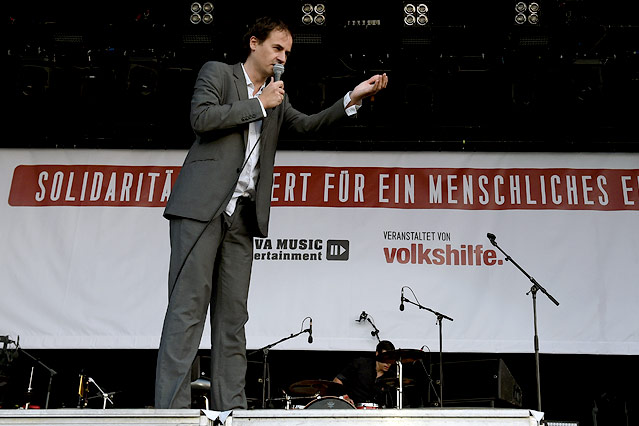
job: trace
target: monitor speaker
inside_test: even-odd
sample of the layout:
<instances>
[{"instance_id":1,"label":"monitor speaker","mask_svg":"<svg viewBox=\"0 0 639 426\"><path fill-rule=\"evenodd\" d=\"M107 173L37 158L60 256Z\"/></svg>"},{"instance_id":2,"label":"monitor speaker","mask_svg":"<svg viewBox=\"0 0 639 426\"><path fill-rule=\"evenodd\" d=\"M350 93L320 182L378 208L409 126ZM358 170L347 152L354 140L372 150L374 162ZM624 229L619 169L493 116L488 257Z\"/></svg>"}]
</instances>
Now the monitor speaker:
<instances>
[{"instance_id":1,"label":"monitor speaker","mask_svg":"<svg viewBox=\"0 0 639 426\"><path fill-rule=\"evenodd\" d=\"M522 392L508 368L502 359L486 359L469 361L443 362L443 374L444 378L443 387L443 406L481 406L504 407L522 407ZM439 380L439 364L434 364L432 369L433 373L433 379Z\"/></svg>"}]
</instances>

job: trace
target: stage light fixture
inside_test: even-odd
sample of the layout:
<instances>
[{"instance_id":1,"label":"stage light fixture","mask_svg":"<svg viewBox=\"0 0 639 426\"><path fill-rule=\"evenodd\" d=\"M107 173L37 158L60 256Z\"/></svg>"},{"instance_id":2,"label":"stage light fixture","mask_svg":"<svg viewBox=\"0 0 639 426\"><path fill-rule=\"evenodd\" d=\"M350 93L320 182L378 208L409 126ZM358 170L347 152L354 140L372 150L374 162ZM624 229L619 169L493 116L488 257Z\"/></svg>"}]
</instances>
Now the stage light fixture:
<instances>
[{"instance_id":1,"label":"stage light fixture","mask_svg":"<svg viewBox=\"0 0 639 426\"><path fill-rule=\"evenodd\" d=\"M302 14L301 19L302 24L306 26L313 25L321 26L325 25L326 21L326 3L310 3L304 2L301 6L301 10Z\"/></svg>"},{"instance_id":2,"label":"stage light fixture","mask_svg":"<svg viewBox=\"0 0 639 426\"><path fill-rule=\"evenodd\" d=\"M404 3L403 7L404 15L404 27L426 26L430 22L429 13L429 6L425 3L420 3L416 5L413 3Z\"/></svg>"},{"instance_id":3,"label":"stage light fixture","mask_svg":"<svg viewBox=\"0 0 639 426\"><path fill-rule=\"evenodd\" d=\"M212 24L214 20L214 3L211 1L207 1L202 3L195 1L190 4L190 14L189 21L193 24L198 24L202 23L207 24Z\"/></svg>"},{"instance_id":4,"label":"stage light fixture","mask_svg":"<svg viewBox=\"0 0 639 426\"><path fill-rule=\"evenodd\" d=\"M528 24L536 26L540 24L540 18L539 14L541 9L540 3L534 1L528 4L523 1L519 1L515 3L514 8L516 13L514 18L515 24L520 25Z\"/></svg>"},{"instance_id":5,"label":"stage light fixture","mask_svg":"<svg viewBox=\"0 0 639 426\"><path fill-rule=\"evenodd\" d=\"M409 26L413 26L415 24L416 20L415 16L411 14L412 15L407 15L404 17L404 21L405 25Z\"/></svg>"}]
</instances>

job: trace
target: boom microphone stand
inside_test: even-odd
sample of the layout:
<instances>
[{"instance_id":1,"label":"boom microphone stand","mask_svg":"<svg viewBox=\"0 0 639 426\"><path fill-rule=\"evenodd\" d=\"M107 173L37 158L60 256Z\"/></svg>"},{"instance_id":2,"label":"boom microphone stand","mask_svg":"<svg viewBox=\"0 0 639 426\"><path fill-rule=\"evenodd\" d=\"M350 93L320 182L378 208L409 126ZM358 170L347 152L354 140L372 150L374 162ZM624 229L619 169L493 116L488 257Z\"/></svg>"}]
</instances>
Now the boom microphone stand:
<instances>
[{"instance_id":1,"label":"boom microphone stand","mask_svg":"<svg viewBox=\"0 0 639 426\"><path fill-rule=\"evenodd\" d=\"M107 401L111 403L112 406L114 401L110 398L114 395L114 392L110 393L105 393L95 381L92 377L88 377L88 383L92 383L98 390L100 394L100 397L103 398L103 404L102 408L106 410Z\"/></svg>"},{"instance_id":2,"label":"boom microphone stand","mask_svg":"<svg viewBox=\"0 0 639 426\"><path fill-rule=\"evenodd\" d=\"M268 399L270 399L270 373L268 369L268 364L267 359L269 351L271 348L285 341L296 337L304 333L309 332L309 343L312 343L312 328L307 328L309 329L304 329L297 333L281 339L262 348L254 351L248 354L248 356L252 355L259 352L263 352L263 366L262 389L262 409L266 408L267 392L267 381L268 383Z\"/></svg>"},{"instance_id":3,"label":"boom microphone stand","mask_svg":"<svg viewBox=\"0 0 639 426\"><path fill-rule=\"evenodd\" d=\"M381 340L379 334L380 331L375 325L371 318L371 316L364 311L362 311L359 318L360 319L354 320L359 323L365 320L369 322L373 329L373 331L371 331L371 336L376 337L378 344Z\"/></svg>"},{"instance_id":4,"label":"boom microphone stand","mask_svg":"<svg viewBox=\"0 0 639 426\"><path fill-rule=\"evenodd\" d=\"M29 353L20 347L19 342L19 336L18 338L18 342L9 341L15 344L18 351L28 357L34 362L45 369L49 372L49 379L47 392L45 405L45 409L48 408L51 392L53 376L57 374L57 372ZM30 396L32 390L31 386L32 382L34 369L32 367L31 373L31 377L29 382L29 386L27 394ZM30 405L30 401L26 405L26 409Z\"/></svg>"},{"instance_id":5,"label":"boom microphone stand","mask_svg":"<svg viewBox=\"0 0 639 426\"><path fill-rule=\"evenodd\" d=\"M532 277L513 260L505 251L500 248L496 242L496 236L488 232L487 236L491 243L495 247L504 254L506 261L509 261L521 271L533 284L529 292L525 293L532 295L534 327L534 344L536 369L537 403L537 407L538 411L542 412L541 405L540 373L539 358L539 345L537 321L536 296L537 292L541 290L556 306L559 306L559 302L551 295Z\"/></svg>"},{"instance_id":6,"label":"boom microphone stand","mask_svg":"<svg viewBox=\"0 0 639 426\"><path fill-rule=\"evenodd\" d=\"M439 332L439 356L440 374L439 378L440 382L439 397L439 406L443 408L443 362L442 329L442 320L446 319L452 322L453 320L452 318L434 310L423 306L417 302L414 302L408 299L403 296L403 287L402 292L400 310L403 310L403 302L407 302L416 306L420 309L426 310L436 315ZM405 287L408 288L414 294L414 293L410 287ZM416 301L417 299L415 295Z\"/></svg>"}]
</instances>

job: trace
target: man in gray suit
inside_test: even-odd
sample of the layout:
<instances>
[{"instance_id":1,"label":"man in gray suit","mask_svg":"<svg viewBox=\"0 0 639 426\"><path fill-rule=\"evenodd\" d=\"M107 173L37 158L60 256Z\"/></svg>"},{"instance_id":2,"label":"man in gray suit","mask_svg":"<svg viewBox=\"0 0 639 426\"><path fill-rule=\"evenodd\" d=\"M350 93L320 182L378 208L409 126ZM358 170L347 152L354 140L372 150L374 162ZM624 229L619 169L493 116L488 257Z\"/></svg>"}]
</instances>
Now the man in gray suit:
<instances>
[{"instance_id":1,"label":"man in gray suit","mask_svg":"<svg viewBox=\"0 0 639 426\"><path fill-rule=\"evenodd\" d=\"M245 39L250 51L245 62L232 65L215 62L206 62L198 75L191 104L191 124L196 136L172 191L164 213L170 221L171 254L169 272L169 300L157 359L155 398L155 408L188 408L191 402L190 367L197 353L209 305L211 328L211 408L220 411L248 408L245 394L246 356L245 324L248 320L247 303L253 252L253 237L266 237L268 229L274 161L279 132L282 127L302 133L317 131L355 113L362 100L377 93L387 85L387 75L377 75L361 83L332 106L314 115L306 115L292 108L284 89L284 83L273 79L273 65L285 63L292 46L292 34L282 21L261 17L249 31Z\"/></svg>"}]
</instances>

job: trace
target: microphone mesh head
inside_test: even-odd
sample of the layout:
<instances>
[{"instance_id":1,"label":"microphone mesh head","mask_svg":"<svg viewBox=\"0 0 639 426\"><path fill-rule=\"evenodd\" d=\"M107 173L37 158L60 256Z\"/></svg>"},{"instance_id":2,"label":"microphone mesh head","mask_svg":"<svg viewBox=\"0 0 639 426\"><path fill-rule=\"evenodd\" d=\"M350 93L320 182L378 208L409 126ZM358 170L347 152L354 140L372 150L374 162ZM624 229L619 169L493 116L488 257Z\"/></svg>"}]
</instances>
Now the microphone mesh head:
<instances>
[{"instance_id":1,"label":"microphone mesh head","mask_svg":"<svg viewBox=\"0 0 639 426\"><path fill-rule=\"evenodd\" d=\"M280 64L274 64L273 67L274 77L275 81L279 81L281 77L281 76L284 72L284 65Z\"/></svg>"}]
</instances>

